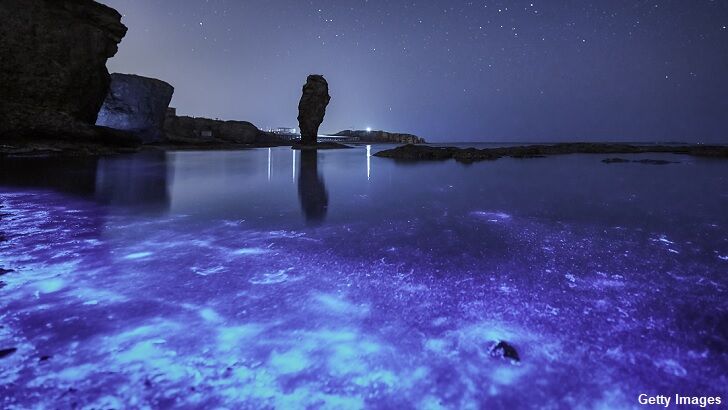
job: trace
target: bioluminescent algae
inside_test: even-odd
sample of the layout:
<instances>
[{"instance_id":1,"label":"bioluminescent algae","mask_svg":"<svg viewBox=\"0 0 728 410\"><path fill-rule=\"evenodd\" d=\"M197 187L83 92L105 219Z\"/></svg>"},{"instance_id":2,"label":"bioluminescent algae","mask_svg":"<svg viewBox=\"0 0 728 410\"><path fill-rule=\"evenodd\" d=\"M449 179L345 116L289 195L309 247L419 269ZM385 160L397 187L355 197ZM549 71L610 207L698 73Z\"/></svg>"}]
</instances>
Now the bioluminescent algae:
<instances>
[{"instance_id":1,"label":"bioluminescent algae","mask_svg":"<svg viewBox=\"0 0 728 410\"><path fill-rule=\"evenodd\" d=\"M412 199L415 211L401 208L386 216L339 219L313 226L299 224L294 230L243 218L201 216L186 212L142 212L52 190L3 188L0 194L5 241L0 243L4 288L0 289L0 349L18 349L0 359L0 407L11 409L40 408L395 408L634 408L638 393L724 394L728 366L726 277L728 246L724 216L708 215L712 222L681 231L669 226L659 232L636 222L631 226L548 217L485 202L455 205L447 180L434 203ZM502 340L517 350L519 361L496 357L490 350ZM330 208L342 203L332 182Z\"/></svg>"}]
</instances>

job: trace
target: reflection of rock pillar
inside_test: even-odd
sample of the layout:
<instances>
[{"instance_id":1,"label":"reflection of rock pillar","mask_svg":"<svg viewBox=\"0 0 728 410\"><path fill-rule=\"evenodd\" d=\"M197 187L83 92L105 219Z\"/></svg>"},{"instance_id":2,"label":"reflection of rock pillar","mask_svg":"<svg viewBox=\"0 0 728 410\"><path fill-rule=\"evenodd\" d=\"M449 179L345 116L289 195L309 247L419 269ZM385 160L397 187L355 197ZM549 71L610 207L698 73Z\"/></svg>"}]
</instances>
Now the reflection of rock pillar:
<instances>
[{"instance_id":1,"label":"reflection of rock pillar","mask_svg":"<svg viewBox=\"0 0 728 410\"><path fill-rule=\"evenodd\" d=\"M299 126L301 134L301 143L305 145L316 145L319 127L323 121L327 106L331 98L328 92L328 84L322 75L309 75L306 83L303 87L302 94L298 108L299 112L298 116Z\"/></svg>"},{"instance_id":2,"label":"reflection of rock pillar","mask_svg":"<svg viewBox=\"0 0 728 410\"><path fill-rule=\"evenodd\" d=\"M328 196L324 182L318 172L317 166L318 154L316 150L301 150L300 165L300 170L298 184L299 197L302 209L306 218L309 223L320 223L326 216L328 205Z\"/></svg>"}]
</instances>

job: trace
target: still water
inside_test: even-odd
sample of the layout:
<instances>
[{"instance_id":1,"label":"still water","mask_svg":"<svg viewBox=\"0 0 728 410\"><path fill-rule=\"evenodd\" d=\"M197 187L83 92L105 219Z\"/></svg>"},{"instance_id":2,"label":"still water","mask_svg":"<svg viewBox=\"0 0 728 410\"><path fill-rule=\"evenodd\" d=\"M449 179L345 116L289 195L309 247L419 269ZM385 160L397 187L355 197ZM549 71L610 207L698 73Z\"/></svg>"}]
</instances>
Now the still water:
<instances>
[{"instance_id":1,"label":"still water","mask_svg":"<svg viewBox=\"0 0 728 410\"><path fill-rule=\"evenodd\" d=\"M0 408L45 408L497 408L638 408L638 394L726 397L728 381L728 162L669 155L632 156L682 161L673 165L603 164L601 155L574 155L535 159L508 159L464 165L453 161L404 163L368 155L386 147L303 153L281 148L225 152L148 153L95 159L3 159L0 167ZM493 356L489 350L501 340L516 348L520 362Z\"/></svg>"}]
</instances>

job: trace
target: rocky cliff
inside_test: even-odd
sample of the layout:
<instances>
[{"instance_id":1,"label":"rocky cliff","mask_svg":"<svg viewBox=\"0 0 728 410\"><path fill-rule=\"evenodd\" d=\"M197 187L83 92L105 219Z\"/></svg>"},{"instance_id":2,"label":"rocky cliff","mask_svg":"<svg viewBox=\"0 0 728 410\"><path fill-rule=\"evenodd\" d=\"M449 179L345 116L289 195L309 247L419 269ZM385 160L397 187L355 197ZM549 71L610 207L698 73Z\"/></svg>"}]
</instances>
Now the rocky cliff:
<instances>
[{"instance_id":1,"label":"rocky cliff","mask_svg":"<svg viewBox=\"0 0 728 410\"><path fill-rule=\"evenodd\" d=\"M195 117L183 116L176 116L174 109L168 109L164 127L167 142L171 144L194 144L201 145L236 144L282 143L282 139L272 134L261 131L252 123L244 121L226 121Z\"/></svg>"},{"instance_id":2,"label":"rocky cliff","mask_svg":"<svg viewBox=\"0 0 728 410\"><path fill-rule=\"evenodd\" d=\"M388 143L411 144L422 144L427 142L424 139L411 134L395 133L391 133L383 131L350 130L345 130L334 135L337 136L343 136L357 139L361 142Z\"/></svg>"},{"instance_id":3,"label":"rocky cliff","mask_svg":"<svg viewBox=\"0 0 728 410\"><path fill-rule=\"evenodd\" d=\"M115 10L90 0L0 0L0 98L0 137L33 137L92 136L97 131L93 126L100 108L107 94L110 79L105 62L117 52L117 46L126 33L126 28L121 22L121 15Z\"/></svg>"},{"instance_id":4,"label":"rocky cliff","mask_svg":"<svg viewBox=\"0 0 728 410\"><path fill-rule=\"evenodd\" d=\"M169 84L161 80L134 75L114 73L111 77L109 92L98 115L97 125L130 132L138 136L146 143L162 141L164 135L164 127L167 110L175 89Z\"/></svg>"},{"instance_id":5,"label":"rocky cliff","mask_svg":"<svg viewBox=\"0 0 728 410\"><path fill-rule=\"evenodd\" d=\"M323 121L327 106L331 98L328 92L328 84L324 77L320 75L309 75L305 84L302 90L302 96L300 100L298 108L299 112L298 117L299 127L301 134L301 144L306 145L316 145L317 141L319 127Z\"/></svg>"}]
</instances>

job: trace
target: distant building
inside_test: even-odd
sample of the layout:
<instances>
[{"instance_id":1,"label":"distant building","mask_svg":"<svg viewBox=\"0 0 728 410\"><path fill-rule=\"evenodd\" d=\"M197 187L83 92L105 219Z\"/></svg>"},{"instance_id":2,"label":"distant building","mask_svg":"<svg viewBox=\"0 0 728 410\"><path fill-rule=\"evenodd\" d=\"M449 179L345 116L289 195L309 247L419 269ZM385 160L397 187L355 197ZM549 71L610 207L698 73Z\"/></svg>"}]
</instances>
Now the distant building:
<instances>
[{"instance_id":1,"label":"distant building","mask_svg":"<svg viewBox=\"0 0 728 410\"><path fill-rule=\"evenodd\" d=\"M281 138L285 140L293 140L300 139L300 134L298 133L296 128L282 127L272 128L268 129L268 132L275 134Z\"/></svg>"},{"instance_id":2,"label":"distant building","mask_svg":"<svg viewBox=\"0 0 728 410\"><path fill-rule=\"evenodd\" d=\"M271 132L275 134L284 135L290 134L293 135L297 135L297 128L279 127L278 128L270 129L269 132Z\"/></svg>"}]
</instances>

